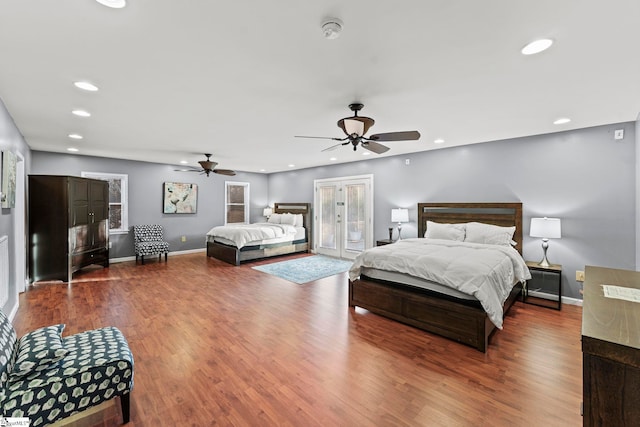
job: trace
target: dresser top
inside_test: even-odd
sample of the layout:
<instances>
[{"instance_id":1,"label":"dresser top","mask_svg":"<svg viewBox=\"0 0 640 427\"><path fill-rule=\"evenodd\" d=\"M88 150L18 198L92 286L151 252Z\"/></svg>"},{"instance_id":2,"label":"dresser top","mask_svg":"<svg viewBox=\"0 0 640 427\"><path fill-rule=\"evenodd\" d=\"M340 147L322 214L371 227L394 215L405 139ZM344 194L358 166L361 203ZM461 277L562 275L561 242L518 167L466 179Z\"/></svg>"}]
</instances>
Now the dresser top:
<instances>
[{"instance_id":1,"label":"dresser top","mask_svg":"<svg viewBox=\"0 0 640 427\"><path fill-rule=\"evenodd\" d=\"M602 285L609 285L627 288L640 289L640 272L599 267L587 266L585 270L585 278L584 287L582 333L583 337L588 337L633 348L640 349L640 302L636 302L605 297Z\"/></svg>"}]
</instances>

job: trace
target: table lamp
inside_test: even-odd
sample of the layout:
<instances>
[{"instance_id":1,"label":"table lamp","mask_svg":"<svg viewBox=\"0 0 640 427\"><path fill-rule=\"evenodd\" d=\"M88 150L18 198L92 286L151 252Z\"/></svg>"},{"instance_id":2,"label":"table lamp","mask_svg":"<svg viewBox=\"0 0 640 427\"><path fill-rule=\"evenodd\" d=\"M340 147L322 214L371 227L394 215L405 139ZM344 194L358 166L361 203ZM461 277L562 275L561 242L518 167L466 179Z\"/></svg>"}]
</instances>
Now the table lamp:
<instances>
[{"instance_id":1,"label":"table lamp","mask_svg":"<svg viewBox=\"0 0 640 427\"><path fill-rule=\"evenodd\" d=\"M401 238L401 231L402 223L404 222L405 223L409 221L408 214L408 210L406 209L399 208L395 209L392 209L391 217L391 221L393 222L397 222L398 224L398 240L402 239Z\"/></svg>"},{"instance_id":2,"label":"table lamp","mask_svg":"<svg viewBox=\"0 0 640 427\"><path fill-rule=\"evenodd\" d=\"M271 207L265 207L263 210L263 216L264 216L268 219L273 213L273 211Z\"/></svg>"},{"instance_id":3,"label":"table lamp","mask_svg":"<svg viewBox=\"0 0 640 427\"><path fill-rule=\"evenodd\" d=\"M561 221L557 218L549 218L546 217L542 218L532 218L530 228L530 237L542 237L543 259L537 264L543 267L549 267L550 264L547 258L548 240L550 238L561 238Z\"/></svg>"}]
</instances>

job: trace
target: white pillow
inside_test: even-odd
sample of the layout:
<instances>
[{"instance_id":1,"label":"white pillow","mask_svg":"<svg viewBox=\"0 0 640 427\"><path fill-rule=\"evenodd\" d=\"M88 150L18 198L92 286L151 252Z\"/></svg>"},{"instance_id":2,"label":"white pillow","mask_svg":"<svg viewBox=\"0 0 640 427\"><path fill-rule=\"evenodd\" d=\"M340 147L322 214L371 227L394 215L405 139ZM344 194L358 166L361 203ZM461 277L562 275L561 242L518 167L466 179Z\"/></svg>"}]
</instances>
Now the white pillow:
<instances>
[{"instance_id":1,"label":"white pillow","mask_svg":"<svg viewBox=\"0 0 640 427\"><path fill-rule=\"evenodd\" d=\"M285 213L281 215L281 224L285 224L294 226L295 224L295 215L290 213Z\"/></svg>"},{"instance_id":2,"label":"white pillow","mask_svg":"<svg viewBox=\"0 0 640 427\"><path fill-rule=\"evenodd\" d=\"M466 223L466 235L464 241L466 242L486 244L503 245L510 246L512 241L515 230L515 226L509 227L503 227L494 225L475 222Z\"/></svg>"},{"instance_id":3,"label":"white pillow","mask_svg":"<svg viewBox=\"0 0 640 427\"><path fill-rule=\"evenodd\" d=\"M424 237L434 239L440 239L456 241L464 241L465 237L465 224L454 224L438 223L430 221L427 221L427 228Z\"/></svg>"},{"instance_id":4,"label":"white pillow","mask_svg":"<svg viewBox=\"0 0 640 427\"><path fill-rule=\"evenodd\" d=\"M303 215L301 214L296 214L295 217L295 222L294 226L297 227L302 227L304 226L304 222Z\"/></svg>"},{"instance_id":5,"label":"white pillow","mask_svg":"<svg viewBox=\"0 0 640 427\"><path fill-rule=\"evenodd\" d=\"M274 213L269 217L268 222L268 223L279 224L281 223L281 215L283 214Z\"/></svg>"}]
</instances>

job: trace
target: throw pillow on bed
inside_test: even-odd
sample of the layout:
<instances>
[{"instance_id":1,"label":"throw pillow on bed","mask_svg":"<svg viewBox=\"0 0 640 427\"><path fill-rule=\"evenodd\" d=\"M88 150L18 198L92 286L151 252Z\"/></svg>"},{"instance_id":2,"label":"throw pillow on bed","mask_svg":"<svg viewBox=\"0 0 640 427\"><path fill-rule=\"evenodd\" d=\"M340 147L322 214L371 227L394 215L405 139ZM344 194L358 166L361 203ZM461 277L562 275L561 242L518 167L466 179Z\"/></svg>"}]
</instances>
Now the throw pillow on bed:
<instances>
[{"instance_id":1,"label":"throw pillow on bed","mask_svg":"<svg viewBox=\"0 0 640 427\"><path fill-rule=\"evenodd\" d=\"M281 222L281 215L283 214L273 213L268 219L268 223L276 224L280 224Z\"/></svg>"},{"instance_id":2,"label":"throw pillow on bed","mask_svg":"<svg viewBox=\"0 0 640 427\"><path fill-rule=\"evenodd\" d=\"M281 224L291 225L294 226L295 224L295 218L294 214L289 213L285 213L281 215Z\"/></svg>"},{"instance_id":3,"label":"throw pillow on bed","mask_svg":"<svg viewBox=\"0 0 640 427\"><path fill-rule=\"evenodd\" d=\"M466 233L465 242L511 246L512 241L515 230L515 226L509 227L503 227L494 225L475 222L466 223Z\"/></svg>"},{"instance_id":4,"label":"throw pillow on bed","mask_svg":"<svg viewBox=\"0 0 640 427\"><path fill-rule=\"evenodd\" d=\"M465 224L456 224L438 223L430 221L427 221L427 228L424 237L434 239L440 239L456 241L464 241L465 237Z\"/></svg>"}]
</instances>

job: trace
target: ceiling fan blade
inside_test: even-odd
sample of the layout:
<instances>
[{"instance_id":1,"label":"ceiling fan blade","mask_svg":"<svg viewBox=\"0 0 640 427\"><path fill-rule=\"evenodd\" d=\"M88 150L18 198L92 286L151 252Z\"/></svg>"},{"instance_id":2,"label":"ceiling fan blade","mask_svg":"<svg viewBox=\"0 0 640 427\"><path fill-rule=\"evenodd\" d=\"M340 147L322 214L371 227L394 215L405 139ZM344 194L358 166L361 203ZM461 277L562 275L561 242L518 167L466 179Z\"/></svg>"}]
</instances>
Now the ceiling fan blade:
<instances>
[{"instance_id":1,"label":"ceiling fan blade","mask_svg":"<svg viewBox=\"0 0 640 427\"><path fill-rule=\"evenodd\" d=\"M347 139L349 137L345 138L327 137L309 136L293 136L297 138L302 138L321 139L326 139L339 141L343 141Z\"/></svg>"},{"instance_id":2,"label":"ceiling fan blade","mask_svg":"<svg viewBox=\"0 0 640 427\"><path fill-rule=\"evenodd\" d=\"M367 138L368 140L377 141L397 141L418 140L420 137L420 133L417 131L404 131L402 132L395 132L375 134Z\"/></svg>"},{"instance_id":3,"label":"ceiling fan blade","mask_svg":"<svg viewBox=\"0 0 640 427\"><path fill-rule=\"evenodd\" d=\"M339 143L329 147L322 150L320 151L323 152L328 151L332 151L339 147L340 146L342 146L350 144L350 142L348 141L346 142Z\"/></svg>"},{"instance_id":4,"label":"ceiling fan blade","mask_svg":"<svg viewBox=\"0 0 640 427\"><path fill-rule=\"evenodd\" d=\"M380 154L384 153L390 149L390 148L386 146L373 141L364 141L360 143L362 147L377 154Z\"/></svg>"},{"instance_id":5,"label":"ceiling fan blade","mask_svg":"<svg viewBox=\"0 0 640 427\"><path fill-rule=\"evenodd\" d=\"M213 172L218 174L231 176L235 176L236 174L236 172L232 170L222 169L214 169Z\"/></svg>"},{"instance_id":6,"label":"ceiling fan blade","mask_svg":"<svg viewBox=\"0 0 640 427\"><path fill-rule=\"evenodd\" d=\"M174 171L187 172L202 172L202 169L189 169L183 168L185 169L174 169Z\"/></svg>"}]
</instances>

